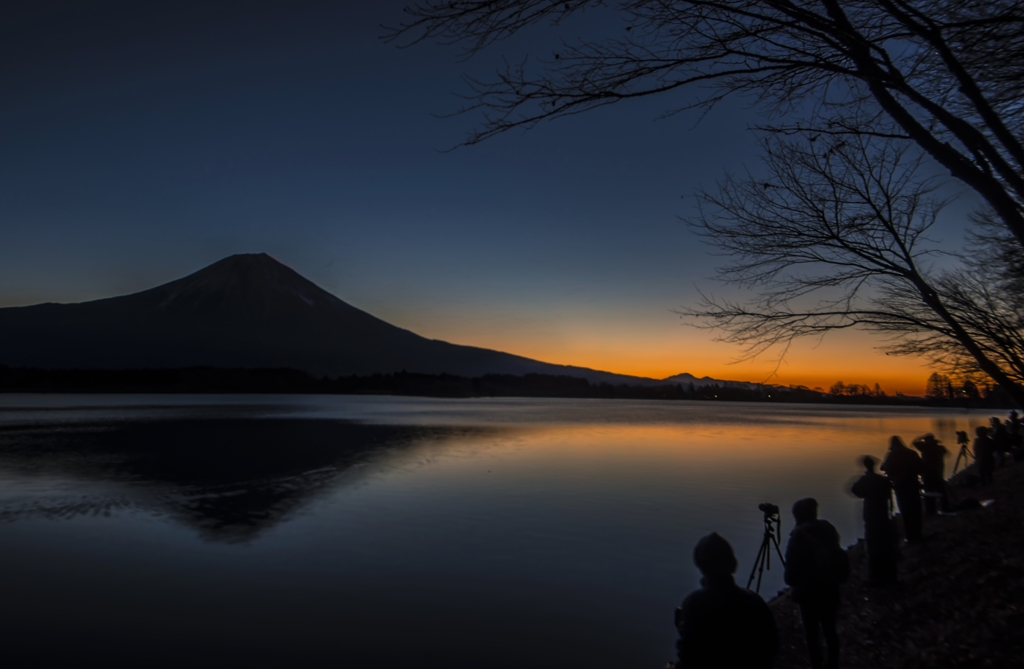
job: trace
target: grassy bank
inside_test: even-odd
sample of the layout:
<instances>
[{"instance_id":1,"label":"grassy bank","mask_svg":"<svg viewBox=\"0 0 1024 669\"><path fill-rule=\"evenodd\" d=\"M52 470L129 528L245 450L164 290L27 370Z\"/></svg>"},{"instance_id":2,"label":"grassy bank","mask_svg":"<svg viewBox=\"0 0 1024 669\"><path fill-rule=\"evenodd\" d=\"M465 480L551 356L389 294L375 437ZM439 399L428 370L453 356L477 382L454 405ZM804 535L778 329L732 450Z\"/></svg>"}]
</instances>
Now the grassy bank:
<instances>
[{"instance_id":1,"label":"grassy bank","mask_svg":"<svg viewBox=\"0 0 1024 669\"><path fill-rule=\"evenodd\" d=\"M995 500L989 507L955 515L925 517L923 542L913 545L903 544L900 565L901 586L893 590L867 587L868 570L865 547L862 541L849 549L852 570L838 618L841 643L841 665L844 669L1024 667L1024 464L1013 464L996 471L993 484L983 488L954 488L956 495ZM779 627L782 643L776 669L809 668L798 610L785 591L770 602Z\"/></svg>"}]
</instances>

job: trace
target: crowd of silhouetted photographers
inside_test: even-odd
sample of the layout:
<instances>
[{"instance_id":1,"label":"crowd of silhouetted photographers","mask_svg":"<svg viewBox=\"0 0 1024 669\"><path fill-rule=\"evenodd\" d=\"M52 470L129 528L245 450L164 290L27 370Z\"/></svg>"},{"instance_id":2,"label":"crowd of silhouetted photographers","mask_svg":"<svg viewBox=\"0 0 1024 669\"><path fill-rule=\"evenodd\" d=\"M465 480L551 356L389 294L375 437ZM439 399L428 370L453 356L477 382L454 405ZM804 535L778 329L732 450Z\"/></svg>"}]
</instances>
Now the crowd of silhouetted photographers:
<instances>
[{"instance_id":1,"label":"crowd of silhouetted photographers","mask_svg":"<svg viewBox=\"0 0 1024 669\"><path fill-rule=\"evenodd\" d=\"M700 539L694 550L694 562L702 574L701 588L689 594L675 613L678 635L676 669L715 668L772 668L779 649L778 629L770 608L757 592L736 585L733 575L738 565L730 543L715 532ZM945 477L945 458L951 453L933 434L926 434L912 441L913 450L895 435L878 473L874 457L863 457L865 472L851 487L850 492L862 500L870 586L889 588L899 585L898 557L901 539L894 517L893 496L902 518L903 537L909 544L921 541L924 514L957 513L982 506L976 497L953 493ZM784 580L791 588L792 600L799 606L810 667L832 669L839 667L839 640L837 629L841 585L850 577L849 555L841 546L839 533L831 523L817 517L818 503L812 498L804 498L792 505L795 526L785 549ZM952 474L957 475L963 465L960 482L966 489L991 484L993 470L1012 461L1024 461L1024 427L1017 412L1012 410L1007 421L991 418L991 427L977 426L973 443L965 432L957 432L959 451ZM769 508L777 512L778 508L765 503L766 537L762 551L770 551ZM965 469L972 458L976 464L975 472Z\"/></svg>"}]
</instances>

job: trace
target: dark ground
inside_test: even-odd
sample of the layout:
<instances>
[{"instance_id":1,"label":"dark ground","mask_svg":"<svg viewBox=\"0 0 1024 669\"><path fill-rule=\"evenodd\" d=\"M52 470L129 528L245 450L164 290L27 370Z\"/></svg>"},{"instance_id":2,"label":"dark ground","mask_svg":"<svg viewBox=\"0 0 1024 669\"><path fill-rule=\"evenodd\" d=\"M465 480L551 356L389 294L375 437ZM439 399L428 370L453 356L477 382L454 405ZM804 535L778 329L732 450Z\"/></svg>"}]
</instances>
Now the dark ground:
<instances>
[{"instance_id":1,"label":"dark ground","mask_svg":"<svg viewBox=\"0 0 1024 669\"><path fill-rule=\"evenodd\" d=\"M955 496L995 500L990 506L956 515L926 516L922 543L901 545L900 586L894 590L868 587L866 552L862 541L850 548L851 580L845 585L839 620L843 669L1024 667L1024 464L1017 463L995 471L994 483L984 488L953 487ZM781 647L776 669L809 668L797 606L785 591L770 602L779 627Z\"/></svg>"}]
</instances>

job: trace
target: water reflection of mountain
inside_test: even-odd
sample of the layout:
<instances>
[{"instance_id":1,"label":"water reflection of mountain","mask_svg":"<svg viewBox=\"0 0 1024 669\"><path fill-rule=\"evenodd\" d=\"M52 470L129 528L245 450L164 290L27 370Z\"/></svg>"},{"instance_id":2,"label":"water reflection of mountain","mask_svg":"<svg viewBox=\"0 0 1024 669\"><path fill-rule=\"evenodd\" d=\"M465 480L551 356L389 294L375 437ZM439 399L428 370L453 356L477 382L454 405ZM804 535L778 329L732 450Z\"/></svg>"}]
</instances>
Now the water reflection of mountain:
<instances>
[{"instance_id":1,"label":"water reflection of mountain","mask_svg":"<svg viewBox=\"0 0 1024 669\"><path fill-rule=\"evenodd\" d=\"M113 493L39 500L2 512L7 520L40 515L55 517L108 513L119 508L142 508L169 516L198 530L205 538L218 541L248 541L282 521L326 491L361 481L378 467L428 441L479 430L355 424L341 420L268 420L183 420L0 429L0 468L19 476L48 475L113 485Z\"/></svg>"}]
</instances>

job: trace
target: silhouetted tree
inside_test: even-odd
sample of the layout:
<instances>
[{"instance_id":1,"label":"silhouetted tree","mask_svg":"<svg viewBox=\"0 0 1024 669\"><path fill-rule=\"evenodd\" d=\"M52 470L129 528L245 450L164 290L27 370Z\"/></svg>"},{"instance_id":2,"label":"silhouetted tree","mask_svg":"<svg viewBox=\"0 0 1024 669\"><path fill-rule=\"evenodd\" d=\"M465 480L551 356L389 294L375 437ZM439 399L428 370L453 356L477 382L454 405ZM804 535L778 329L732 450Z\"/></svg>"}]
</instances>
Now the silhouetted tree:
<instances>
[{"instance_id":1,"label":"silhouetted tree","mask_svg":"<svg viewBox=\"0 0 1024 669\"><path fill-rule=\"evenodd\" d=\"M938 333L905 341L893 348L896 353L925 354L942 362L960 376L989 376L1020 404L1021 399L1012 386L982 363L980 353L1003 371L1018 385L1024 383L1024 253L1006 233L994 233L990 221L980 220L980 234L974 235L967 253L962 255L963 265L960 269L943 273L936 278L935 286L947 311L978 347L978 351L970 351L952 339Z\"/></svg>"},{"instance_id":2,"label":"silhouetted tree","mask_svg":"<svg viewBox=\"0 0 1024 669\"><path fill-rule=\"evenodd\" d=\"M835 329L864 328L885 335L889 353L921 355L961 376L980 372L996 381L1017 403L1024 403L1024 298L1012 293L1013 267L1000 265L1000 256L985 251L992 242L979 234L967 254L942 254L944 268L933 267L939 251L926 238L945 202L934 197L934 180L920 176L921 157L910 154L907 145L866 136L848 137L823 150L807 140L766 141L766 166L769 177L727 178L716 191L701 193L701 215L690 223L730 258L731 262L718 270L719 280L758 292L744 304L705 297L699 305L680 312L724 333L722 339L743 345L750 357L803 336L820 336Z\"/></svg>"},{"instance_id":3,"label":"silhouetted tree","mask_svg":"<svg viewBox=\"0 0 1024 669\"><path fill-rule=\"evenodd\" d=\"M929 377L926 383L925 397L931 400L942 400L947 399L947 394L946 389L949 384L949 377L936 373L932 373Z\"/></svg>"},{"instance_id":4,"label":"silhouetted tree","mask_svg":"<svg viewBox=\"0 0 1024 669\"><path fill-rule=\"evenodd\" d=\"M749 355L835 329L865 327L888 336L891 353L923 355L952 370L983 373L1024 405L1024 340L1021 336L1024 291L1008 292L1007 287L1024 287L1024 246L1024 113L1024 5L1018 0L971 2L967 0L680 0L421 0L406 7L408 20L387 36L408 43L428 39L464 46L469 55L541 22L567 26L572 16L589 9L616 12L623 31L561 40L548 60L511 60L490 79L467 78L469 110L482 113L482 121L464 142L471 145L504 131L630 99L689 89L698 97L690 106L707 109L731 94L748 94L773 120L763 127L768 179L729 177L715 194L702 193L703 212L693 222L712 242L738 260L719 275L726 281L763 290L750 305L707 301L684 312L726 332L724 339L746 345ZM917 168L927 157L975 192L985 205L977 218L991 230L976 237L976 246L988 253L966 255L943 271L927 270L925 237L943 203L930 197L935 184L919 178Z\"/></svg>"}]
</instances>

